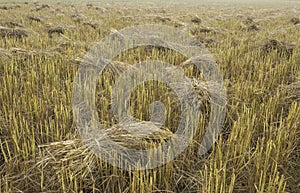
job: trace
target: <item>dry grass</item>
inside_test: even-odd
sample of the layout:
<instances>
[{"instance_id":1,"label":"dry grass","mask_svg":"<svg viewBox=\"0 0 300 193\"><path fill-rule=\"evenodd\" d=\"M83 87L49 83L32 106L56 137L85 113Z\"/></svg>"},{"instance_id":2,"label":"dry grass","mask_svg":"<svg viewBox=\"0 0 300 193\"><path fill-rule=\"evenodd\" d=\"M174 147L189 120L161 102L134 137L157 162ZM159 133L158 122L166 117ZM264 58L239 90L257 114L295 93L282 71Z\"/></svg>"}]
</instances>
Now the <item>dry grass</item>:
<instances>
[{"instance_id":1,"label":"dry grass","mask_svg":"<svg viewBox=\"0 0 300 193\"><path fill-rule=\"evenodd\" d=\"M7 37L13 37L18 38L27 37L28 35L28 31L27 31L23 29L9 28L0 26L0 37L4 38Z\"/></svg>"},{"instance_id":2,"label":"dry grass","mask_svg":"<svg viewBox=\"0 0 300 193\"><path fill-rule=\"evenodd\" d=\"M202 192L210 193L221 192L296 193L300 192L299 179L300 153L300 105L299 101L300 79L300 33L298 20L293 18L300 13L299 5L253 4L254 5L214 4L210 5L175 3L164 4L146 3L138 5L130 2L115 3L76 4L54 3L48 5L37 2L17 5L1 4L0 9L1 25L0 32L0 192L101 192L110 193L187 192L191 193ZM148 23L156 23L173 26L186 31L208 46L219 66L227 89L227 110L222 132L211 151L202 156L198 156L198 149L204 133L210 112L211 97L207 91L207 84L202 84L203 77L185 57L174 51L161 48L143 47L125 51L113 60L117 67L104 70L98 80L95 100L99 118L109 136L118 143L129 148L138 149L149 149L167 141L177 129L181 113L180 104L176 95L166 84L154 81L149 81L133 90L130 99L130 113L141 122L133 126L137 129L151 128L149 106L152 101L160 100L166 107L166 120L160 131L147 135L136 135L126 132L114 118L111 108L111 97L112 88L119 75L131 65L140 61L151 59L164 61L177 66L181 65L187 77L193 78L193 85L201 102L201 116L198 129L188 148L174 160L163 166L151 170L128 171L109 165L95 155L88 143L79 136L72 113L72 85L82 58L92 48L94 41L99 41L110 33L129 26ZM28 17L28 12L32 12L34 18Z\"/></svg>"}]
</instances>

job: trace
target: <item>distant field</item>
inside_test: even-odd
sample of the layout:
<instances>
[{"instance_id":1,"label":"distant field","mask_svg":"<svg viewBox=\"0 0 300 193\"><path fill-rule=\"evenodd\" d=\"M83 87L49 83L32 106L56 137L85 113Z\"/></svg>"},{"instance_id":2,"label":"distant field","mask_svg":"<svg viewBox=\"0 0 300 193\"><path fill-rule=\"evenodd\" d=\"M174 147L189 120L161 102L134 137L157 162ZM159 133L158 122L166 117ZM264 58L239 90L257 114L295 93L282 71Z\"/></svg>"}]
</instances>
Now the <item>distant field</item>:
<instances>
[{"instance_id":1,"label":"distant field","mask_svg":"<svg viewBox=\"0 0 300 193\"><path fill-rule=\"evenodd\" d=\"M182 193L232 193L300 193L300 26L300 6L299 2L263 3L252 3L214 2L210 3L156 2L113 2L83 3L78 0L67 3L58 3L54 0L50 3L29 1L20 3L7 3L0 1L0 192L57 192L148 193L153 192ZM159 47L147 46L127 50L113 58L112 66L102 71L97 82L94 100L99 121L108 135L118 144L131 149L151 149L165 143L174 135L182 117L179 98L168 84L157 81L148 81L134 89L130 94L128 107L131 115L142 123L137 129L147 130L151 115L151 102L161 101L166 110L165 119L159 131L147 136L128 132L121 128L114 115L111 95L118 78L135 64L144 61L156 60L163 61L182 69L184 75L194 82L192 86L201 102L201 114L187 148L173 160L166 164L153 169L128 171L118 167L112 166L96 155L77 129L72 107L74 82L82 61L96 43L114 32L117 38L123 37L120 32L123 28L147 24L156 24L170 26L182 31L196 38L213 55L221 74L226 90L226 113L221 133L210 151L203 155L198 154L199 147L204 135L212 109L213 97L206 86L219 83L203 84L203 74L182 54L173 50ZM217 93L221 90L213 89Z\"/></svg>"}]
</instances>

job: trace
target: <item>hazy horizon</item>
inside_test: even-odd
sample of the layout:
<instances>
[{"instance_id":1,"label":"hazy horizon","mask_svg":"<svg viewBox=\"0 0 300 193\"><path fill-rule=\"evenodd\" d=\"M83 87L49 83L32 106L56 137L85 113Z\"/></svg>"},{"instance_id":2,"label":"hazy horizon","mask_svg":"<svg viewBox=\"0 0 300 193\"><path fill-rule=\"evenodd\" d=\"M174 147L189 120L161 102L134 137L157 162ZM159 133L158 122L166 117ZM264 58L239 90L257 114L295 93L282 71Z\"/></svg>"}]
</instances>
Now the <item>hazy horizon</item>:
<instances>
[{"instance_id":1,"label":"hazy horizon","mask_svg":"<svg viewBox=\"0 0 300 193\"><path fill-rule=\"evenodd\" d=\"M198 3L204 3L202 2L209 3L223 2L238 3L267 3L281 3L293 1L294 2L300 2L300 0L149 0L151 1L147 0L66 0L61 3L69 2L78 3L87 3L91 2L95 3L110 2L134 2L138 3L157 2L168 2L172 3L174 2L176 3L181 2L185 3L189 2ZM12 0L14 1L6 0L0 0L0 3L15 3L34 2L45 2L49 3L54 2L54 3L58 2L62 2L59 0Z\"/></svg>"}]
</instances>

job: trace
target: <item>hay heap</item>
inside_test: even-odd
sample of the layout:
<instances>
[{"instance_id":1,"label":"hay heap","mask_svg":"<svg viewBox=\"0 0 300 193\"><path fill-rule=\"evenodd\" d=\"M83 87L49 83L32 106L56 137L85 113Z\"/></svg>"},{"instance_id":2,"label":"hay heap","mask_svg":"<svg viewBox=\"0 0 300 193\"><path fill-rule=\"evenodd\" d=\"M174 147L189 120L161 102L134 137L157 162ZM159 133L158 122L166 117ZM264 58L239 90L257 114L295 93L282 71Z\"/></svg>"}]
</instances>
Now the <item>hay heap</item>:
<instances>
[{"instance_id":1,"label":"hay heap","mask_svg":"<svg viewBox=\"0 0 300 193\"><path fill-rule=\"evenodd\" d=\"M164 22L162 23L166 22L171 21L171 19L167 17L158 16L154 19L159 22Z\"/></svg>"},{"instance_id":2,"label":"hay heap","mask_svg":"<svg viewBox=\"0 0 300 193\"><path fill-rule=\"evenodd\" d=\"M59 34L57 35L62 34L64 34L64 32L63 28L59 27L54 27L49 29L47 30L49 31L47 31L50 38L54 37L53 36L53 34Z\"/></svg>"},{"instance_id":3,"label":"hay heap","mask_svg":"<svg viewBox=\"0 0 300 193\"><path fill-rule=\"evenodd\" d=\"M19 8L21 8L21 6L19 5L15 5L9 6L3 5L5 6L0 6L0 10L11 10Z\"/></svg>"},{"instance_id":4,"label":"hay heap","mask_svg":"<svg viewBox=\"0 0 300 193\"><path fill-rule=\"evenodd\" d=\"M85 15L78 13L71 15L71 19L75 22L80 23L86 20L87 18Z\"/></svg>"},{"instance_id":5,"label":"hay heap","mask_svg":"<svg viewBox=\"0 0 300 193\"><path fill-rule=\"evenodd\" d=\"M28 37L29 34L28 31L24 30L25 29L13 28L9 28L1 26L0 27L0 37L4 38L5 37L17 38Z\"/></svg>"},{"instance_id":6,"label":"hay heap","mask_svg":"<svg viewBox=\"0 0 300 193\"><path fill-rule=\"evenodd\" d=\"M86 6L89 10L90 9L93 7L93 4L89 3L87 3Z\"/></svg>"},{"instance_id":7,"label":"hay heap","mask_svg":"<svg viewBox=\"0 0 300 193\"><path fill-rule=\"evenodd\" d=\"M83 22L83 25L89 26L96 30L99 24L97 21L89 20L91 21L87 21Z\"/></svg>"},{"instance_id":8,"label":"hay heap","mask_svg":"<svg viewBox=\"0 0 300 193\"><path fill-rule=\"evenodd\" d=\"M283 98L282 96L283 103L290 104L296 102L300 102L300 81L296 81L288 85L283 85L279 87L282 92L283 92L284 96Z\"/></svg>"},{"instance_id":9,"label":"hay heap","mask_svg":"<svg viewBox=\"0 0 300 193\"><path fill-rule=\"evenodd\" d=\"M0 24L1 26L6 27L12 28L19 27L24 27L24 25L20 23L13 21L1 21Z\"/></svg>"},{"instance_id":10,"label":"hay heap","mask_svg":"<svg viewBox=\"0 0 300 193\"><path fill-rule=\"evenodd\" d=\"M295 25L300 24L300 18L294 17L296 18L292 18L290 21Z\"/></svg>"},{"instance_id":11,"label":"hay heap","mask_svg":"<svg viewBox=\"0 0 300 193\"><path fill-rule=\"evenodd\" d=\"M9 49L9 52L7 52L11 55L25 56L36 55L45 55L52 56L63 51L62 50L60 47L53 47L55 48L51 48L46 50L27 50L19 48L13 48Z\"/></svg>"},{"instance_id":12,"label":"hay heap","mask_svg":"<svg viewBox=\"0 0 300 193\"><path fill-rule=\"evenodd\" d=\"M42 20L42 19L36 16L28 15L27 17L30 21L41 22Z\"/></svg>"},{"instance_id":13,"label":"hay heap","mask_svg":"<svg viewBox=\"0 0 300 193\"><path fill-rule=\"evenodd\" d=\"M82 140L78 139L56 142L39 146L39 149L43 156L40 161L39 159L35 168L39 168L48 165L50 168L44 171L48 171L59 170L62 164L66 167L71 168L74 173L87 173L89 172L88 168L82 168L88 165L97 165L97 160L99 159L94 152L97 148L95 141L101 142L101 137L98 138ZM173 133L165 128L159 132L155 132L151 134L145 135L139 134L141 135L132 134L123 129L124 128L119 125L110 128L105 130L105 131L111 139L119 145L132 149L149 149L154 147L158 144L171 138ZM140 129L148 129L154 125L149 122L140 122L131 126ZM97 136L97 134L90 134L93 136ZM85 161L81 162L83 158ZM84 165L81 163L86 163Z\"/></svg>"},{"instance_id":14,"label":"hay heap","mask_svg":"<svg viewBox=\"0 0 300 193\"><path fill-rule=\"evenodd\" d=\"M213 45L211 44L219 43L219 40L215 38L200 37L199 41L207 47L211 47Z\"/></svg>"},{"instance_id":15,"label":"hay heap","mask_svg":"<svg viewBox=\"0 0 300 193\"><path fill-rule=\"evenodd\" d=\"M199 32L204 33L210 33L215 31L211 28L207 27L202 27L204 28L200 28L199 31Z\"/></svg>"},{"instance_id":16,"label":"hay heap","mask_svg":"<svg viewBox=\"0 0 300 193\"><path fill-rule=\"evenodd\" d=\"M130 125L129 128L133 131L140 130L138 131L145 130L148 134L144 133L146 134L135 132L133 134L124 129L124 125L123 127L121 123L111 128L106 130L107 133L108 131L108 136L118 144L122 146L127 147L131 149L150 149L157 145L157 144L161 144L165 141L170 140L173 135L173 134L169 129L162 126L160 127L155 126L152 122L145 121L141 121Z\"/></svg>"},{"instance_id":17,"label":"hay heap","mask_svg":"<svg viewBox=\"0 0 300 193\"><path fill-rule=\"evenodd\" d=\"M260 29L259 25L253 18L249 18L249 17L244 21L243 21L240 27L241 30L244 31L259 31Z\"/></svg>"},{"instance_id":18,"label":"hay heap","mask_svg":"<svg viewBox=\"0 0 300 193\"><path fill-rule=\"evenodd\" d=\"M267 40L265 44L262 46L262 50L264 54L267 54L273 51L275 51L280 55L278 56L285 57L291 57L295 48L296 48L296 45L287 43L282 41L279 41L275 39L269 39L271 40Z\"/></svg>"},{"instance_id":19,"label":"hay heap","mask_svg":"<svg viewBox=\"0 0 300 193\"><path fill-rule=\"evenodd\" d=\"M196 16L190 20L192 21L190 22L198 24L202 23L202 19L197 16Z\"/></svg>"},{"instance_id":20,"label":"hay heap","mask_svg":"<svg viewBox=\"0 0 300 193\"><path fill-rule=\"evenodd\" d=\"M35 7L31 8L31 11L40 11L47 8L50 8L50 6L46 4L38 5L38 3Z\"/></svg>"}]
</instances>

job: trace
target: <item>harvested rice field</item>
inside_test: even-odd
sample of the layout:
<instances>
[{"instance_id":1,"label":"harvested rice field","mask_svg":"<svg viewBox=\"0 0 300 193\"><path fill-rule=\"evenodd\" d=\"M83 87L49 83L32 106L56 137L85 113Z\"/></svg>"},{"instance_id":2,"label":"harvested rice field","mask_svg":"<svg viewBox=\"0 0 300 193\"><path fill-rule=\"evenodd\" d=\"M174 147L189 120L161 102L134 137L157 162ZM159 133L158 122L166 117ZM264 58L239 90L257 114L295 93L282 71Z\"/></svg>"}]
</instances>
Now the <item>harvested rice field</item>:
<instances>
[{"instance_id":1,"label":"harvested rice field","mask_svg":"<svg viewBox=\"0 0 300 193\"><path fill-rule=\"evenodd\" d=\"M300 1L237 2L233 1L116 1L71 1L63 2L51 1L29 2L19 1L1 1L0 2L0 193L24 192L65 193L195 193L300 193Z\"/></svg>"}]
</instances>

